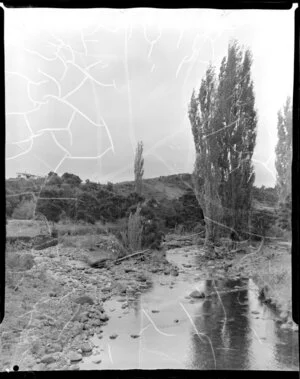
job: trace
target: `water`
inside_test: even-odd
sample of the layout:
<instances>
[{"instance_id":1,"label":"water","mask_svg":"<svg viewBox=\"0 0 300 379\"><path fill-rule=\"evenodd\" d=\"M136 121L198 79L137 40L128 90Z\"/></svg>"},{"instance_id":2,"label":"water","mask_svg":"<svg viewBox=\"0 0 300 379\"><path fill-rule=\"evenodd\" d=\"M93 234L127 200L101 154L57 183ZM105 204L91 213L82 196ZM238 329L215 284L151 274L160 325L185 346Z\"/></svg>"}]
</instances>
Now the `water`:
<instances>
[{"instance_id":1,"label":"water","mask_svg":"<svg viewBox=\"0 0 300 379\"><path fill-rule=\"evenodd\" d=\"M276 323L273 311L259 301L257 295L257 288L251 279L227 280L201 280L197 271L197 257L191 254L186 258L179 251L168 254L168 259L180 266L184 263L193 264L177 277L162 276L154 275L154 286L129 305L128 309L121 309L123 303L112 299L104 304L111 318L104 330L102 339L94 338L94 342L99 345L101 364L92 363L94 357L85 357L79 368L84 369L155 369L159 368L184 369L199 369L280 370L298 370L298 333L280 329ZM186 296L196 289L212 295L207 298L192 301ZM116 332L119 336L113 340L108 337ZM131 334L140 334L140 338L132 339Z\"/></svg>"}]
</instances>

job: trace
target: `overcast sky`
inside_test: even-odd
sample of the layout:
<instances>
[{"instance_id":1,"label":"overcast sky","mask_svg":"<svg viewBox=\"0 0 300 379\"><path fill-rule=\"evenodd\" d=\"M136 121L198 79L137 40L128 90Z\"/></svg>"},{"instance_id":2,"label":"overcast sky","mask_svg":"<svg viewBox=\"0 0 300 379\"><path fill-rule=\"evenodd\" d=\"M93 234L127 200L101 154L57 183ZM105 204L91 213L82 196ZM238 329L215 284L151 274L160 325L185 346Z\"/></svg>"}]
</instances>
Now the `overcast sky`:
<instances>
[{"instance_id":1,"label":"overcast sky","mask_svg":"<svg viewBox=\"0 0 300 379\"><path fill-rule=\"evenodd\" d=\"M226 55L229 41L234 37L242 45L252 50L254 63L252 72L258 116L258 132L254 158L257 185L274 186L276 176L275 165L275 147L277 140L277 113L293 90L294 18L294 10L262 10L228 11L188 9L184 10L144 9L127 10L83 9L78 10L58 9L5 9L6 172L6 177L15 177L17 172L27 172L44 176L50 171L75 173L82 178L104 183L133 180L133 160L138 140L144 141L145 177L153 177L184 172L192 172L195 156L191 127L187 115L188 105L193 88L199 89L201 80L210 61L219 69L222 58Z\"/></svg>"}]
</instances>

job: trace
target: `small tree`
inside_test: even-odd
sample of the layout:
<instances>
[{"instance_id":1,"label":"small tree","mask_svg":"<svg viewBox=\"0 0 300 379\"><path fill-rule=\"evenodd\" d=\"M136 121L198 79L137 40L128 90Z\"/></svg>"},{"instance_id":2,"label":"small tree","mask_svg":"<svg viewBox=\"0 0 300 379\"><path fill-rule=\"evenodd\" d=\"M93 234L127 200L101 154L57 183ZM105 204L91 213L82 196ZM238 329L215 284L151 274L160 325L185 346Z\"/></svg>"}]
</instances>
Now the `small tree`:
<instances>
[{"instance_id":1,"label":"small tree","mask_svg":"<svg viewBox=\"0 0 300 379\"><path fill-rule=\"evenodd\" d=\"M144 142L140 141L137 146L135 158L134 167L135 181L135 185L136 193L140 195L142 194L142 179L144 172L143 166L144 164L144 160L142 155L143 153L143 143Z\"/></svg>"}]
</instances>

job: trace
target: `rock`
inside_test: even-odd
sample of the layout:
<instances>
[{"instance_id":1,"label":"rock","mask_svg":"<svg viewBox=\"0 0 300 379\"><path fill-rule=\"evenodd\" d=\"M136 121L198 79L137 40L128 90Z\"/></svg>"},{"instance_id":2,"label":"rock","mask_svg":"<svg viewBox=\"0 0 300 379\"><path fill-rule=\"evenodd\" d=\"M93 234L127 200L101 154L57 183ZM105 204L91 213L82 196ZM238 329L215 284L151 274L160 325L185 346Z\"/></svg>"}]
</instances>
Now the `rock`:
<instances>
[{"instance_id":1,"label":"rock","mask_svg":"<svg viewBox=\"0 0 300 379\"><path fill-rule=\"evenodd\" d=\"M109 320L109 318L107 314L105 313L100 316L100 321L105 322Z\"/></svg>"},{"instance_id":2,"label":"rock","mask_svg":"<svg viewBox=\"0 0 300 379\"><path fill-rule=\"evenodd\" d=\"M147 278L145 274L142 274L138 275L136 279L142 282L146 282L147 280Z\"/></svg>"},{"instance_id":3,"label":"rock","mask_svg":"<svg viewBox=\"0 0 300 379\"><path fill-rule=\"evenodd\" d=\"M152 310L152 313L159 313L161 311L157 310Z\"/></svg>"},{"instance_id":4,"label":"rock","mask_svg":"<svg viewBox=\"0 0 300 379\"><path fill-rule=\"evenodd\" d=\"M71 352L69 355L70 362L77 362L82 360L82 355L76 352Z\"/></svg>"},{"instance_id":5,"label":"rock","mask_svg":"<svg viewBox=\"0 0 300 379\"><path fill-rule=\"evenodd\" d=\"M52 355L50 354L46 354L48 355L44 355L41 359L41 363L49 364L55 362L56 362L56 358Z\"/></svg>"},{"instance_id":6,"label":"rock","mask_svg":"<svg viewBox=\"0 0 300 379\"><path fill-rule=\"evenodd\" d=\"M57 343L53 343L46 347L46 350L45 350L47 354L58 352L61 352L63 349L61 344Z\"/></svg>"},{"instance_id":7,"label":"rock","mask_svg":"<svg viewBox=\"0 0 300 379\"><path fill-rule=\"evenodd\" d=\"M95 357L92 361L92 363L96 364L100 364L102 361L100 357L98 356L99 357Z\"/></svg>"},{"instance_id":8,"label":"rock","mask_svg":"<svg viewBox=\"0 0 300 379\"><path fill-rule=\"evenodd\" d=\"M131 336L130 334L131 338L135 339L140 337L140 335L136 334L131 334Z\"/></svg>"},{"instance_id":9,"label":"rock","mask_svg":"<svg viewBox=\"0 0 300 379\"><path fill-rule=\"evenodd\" d=\"M170 272L171 275L174 276L178 276L179 274L177 270L176 269L172 269Z\"/></svg>"},{"instance_id":10,"label":"rock","mask_svg":"<svg viewBox=\"0 0 300 379\"><path fill-rule=\"evenodd\" d=\"M98 327L96 326L101 326L101 321L98 319L94 320L93 319L92 325Z\"/></svg>"},{"instance_id":11,"label":"rock","mask_svg":"<svg viewBox=\"0 0 300 379\"><path fill-rule=\"evenodd\" d=\"M129 304L126 303L122 304L121 308L124 309L125 309L129 306L127 305Z\"/></svg>"},{"instance_id":12,"label":"rock","mask_svg":"<svg viewBox=\"0 0 300 379\"><path fill-rule=\"evenodd\" d=\"M79 371L80 369L79 365L75 364L77 365L72 365L70 366L70 370L75 371Z\"/></svg>"},{"instance_id":13,"label":"rock","mask_svg":"<svg viewBox=\"0 0 300 379\"><path fill-rule=\"evenodd\" d=\"M174 323L178 323L179 321L180 320L176 319L175 318Z\"/></svg>"},{"instance_id":14,"label":"rock","mask_svg":"<svg viewBox=\"0 0 300 379\"><path fill-rule=\"evenodd\" d=\"M198 299L199 298L205 298L205 296L204 292L201 292L197 290L196 290L189 294L190 297Z\"/></svg>"},{"instance_id":15,"label":"rock","mask_svg":"<svg viewBox=\"0 0 300 379\"><path fill-rule=\"evenodd\" d=\"M125 273L135 272L137 270L130 268L126 268L124 269Z\"/></svg>"},{"instance_id":16,"label":"rock","mask_svg":"<svg viewBox=\"0 0 300 379\"><path fill-rule=\"evenodd\" d=\"M260 312L258 311L254 311L256 310L250 312L253 314L260 314Z\"/></svg>"},{"instance_id":17,"label":"rock","mask_svg":"<svg viewBox=\"0 0 300 379\"><path fill-rule=\"evenodd\" d=\"M81 296L76 299L75 300L76 303L81 304L90 304L90 305L94 304L94 303L93 299L89 296L86 295L82 296Z\"/></svg>"},{"instance_id":18,"label":"rock","mask_svg":"<svg viewBox=\"0 0 300 379\"><path fill-rule=\"evenodd\" d=\"M89 343L85 343L80 346L82 347L80 347L83 353L88 353L92 351L92 347Z\"/></svg>"},{"instance_id":19,"label":"rock","mask_svg":"<svg viewBox=\"0 0 300 379\"><path fill-rule=\"evenodd\" d=\"M118 336L119 335L115 333L109 336L111 337L108 338L112 339L116 339Z\"/></svg>"}]
</instances>

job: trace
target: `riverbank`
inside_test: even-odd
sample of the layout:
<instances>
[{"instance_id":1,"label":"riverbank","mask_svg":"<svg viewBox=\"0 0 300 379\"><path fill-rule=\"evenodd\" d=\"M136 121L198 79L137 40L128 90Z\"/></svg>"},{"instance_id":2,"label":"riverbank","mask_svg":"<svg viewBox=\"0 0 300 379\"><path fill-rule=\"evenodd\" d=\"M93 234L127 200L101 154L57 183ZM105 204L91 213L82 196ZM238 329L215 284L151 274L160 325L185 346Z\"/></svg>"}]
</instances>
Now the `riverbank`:
<instances>
[{"instance_id":1,"label":"riverbank","mask_svg":"<svg viewBox=\"0 0 300 379\"><path fill-rule=\"evenodd\" d=\"M166 260L164 251L151 253L125 260L116 265L112 261L118 254L118 248L108 236L83 236L83 240L93 241L94 247L87 250L73 243L62 244L42 250L23 250L21 256L28 255L26 270L14 269L7 269L6 306L6 316L0 327L1 335L1 370L9 369L18 364L20 370L79 370L78 364L85 356L92 355L95 362L101 363L100 349L92 343L93 337L100 339L109 318L110 311L106 305L111 299L116 299L122 304L121 308L124 313L128 312L128 308L142 292L149 290L153 284L153 273L161 277L173 276L175 281L177 276L190 269L187 264L179 269ZM195 254L199 263L199 278L204 279L224 279L253 278L260 289L264 289L263 301L275 304L278 310L278 320L283 328L296 328L291 321L291 257L288 244L267 243L261 253L227 253L210 260L201 254L202 246L189 245L186 238L183 247L179 247L181 254ZM109 258L103 268L92 268L88 263L90 257ZM110 339L118 338L113 332Z\"/></svg>"},{"instance_id":2,"label":"riverbank","mask_svg":"<svg viewBox=\"0 0 300 379\"><path fill-rule=\"evenodd\" d=\"M98 240L94 239L95 244L102 242L102 249L95 248L89 251L74 247L66 247L59 245L42 250L26 250L15 252L7 252L9 266L6 271L6 292L5 317L0 327L1 342L0 363L0 370L12 369L13 365L18 365L20 370L37 370L76 369L76 363L81 360L84 355L91 353L93 349L89 342L90 338L95 335L101 338L102 330L109 318L105 305L106 301L116 296L121 296L124 300L122 307L125 312L129 301L133 301L142 292L147 290L152 285L151 272L176 274L176 270L165 258L164 252L152 252L151 257L134 257L129 260L125 260L116 265L109 260L102 269L89 267L88 260L92 257L116 259L117 246L110 245L110 254L107 247L104 252L103 245L109 241L106 236L98 236ZM24 264L24 259L20 262L14 256L27 257L25 267L19 267ZM20 265L13 267L12 262L16 262Z\"/></svg>"},{"instance_id":3,"label":"riverbank","mask_svg":"<svg viewBox=\"0 0 300 379\"><path fill-rule=\"evenodd\" d=\"M281 324L281 328L290 328L298 330L298 326L292 321L292 281L291 258L291 243L284 241L268 241L264 246L260 254L255 253L243 255L234 259L232 263L232 270L236 272L241 272L246 277L251 277L260 289L260 299L276 309L278 316L278 320Z\"/></svg>"}]
</instances>

